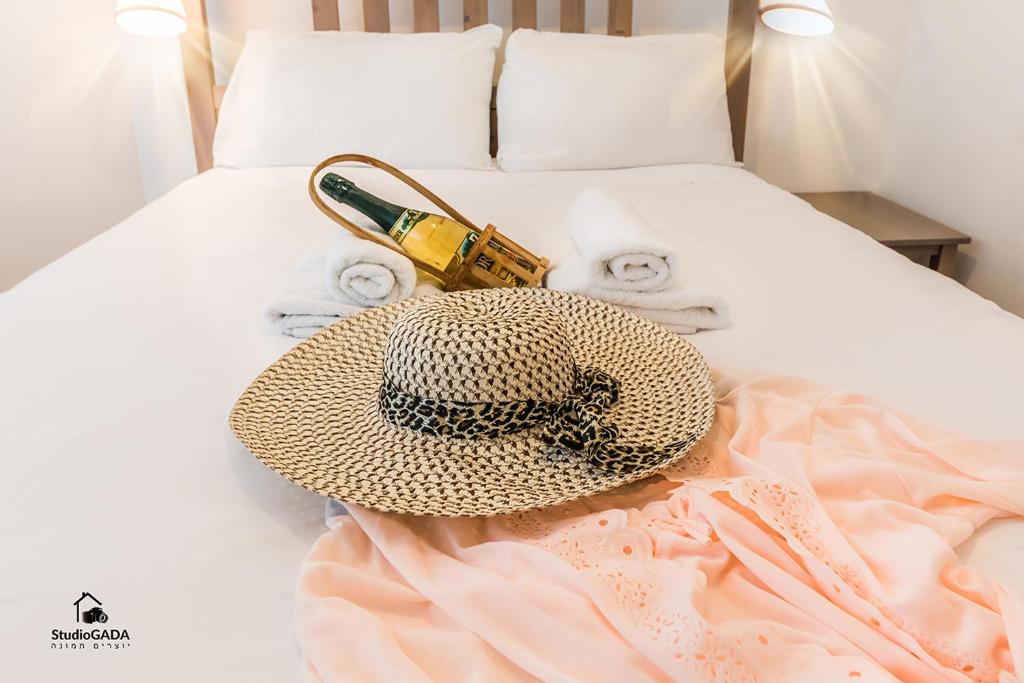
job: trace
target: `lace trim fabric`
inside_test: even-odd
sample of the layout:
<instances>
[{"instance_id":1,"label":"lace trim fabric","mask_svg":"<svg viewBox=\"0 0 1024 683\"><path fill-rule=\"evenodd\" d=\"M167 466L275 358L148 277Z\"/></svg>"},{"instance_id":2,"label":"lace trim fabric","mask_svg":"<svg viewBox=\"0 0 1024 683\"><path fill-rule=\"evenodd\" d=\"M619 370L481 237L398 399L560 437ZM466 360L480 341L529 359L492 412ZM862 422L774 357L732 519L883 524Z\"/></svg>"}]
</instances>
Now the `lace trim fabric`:
<instances>
[{"instance_id":1,"label":"lace trim fabric","mask_svg":"<svg viewBox=\"0 0 1024 683\"><path fill-rule=\"evenodd\" d=\"M614 514L592 512L572 506L506 516L502 522L512 534L559 556L613 598L619 612L663 651L671 651L676 665L704 680L753 681L833 680L836 660L822 650L820 658L782 657L771 645L778 640L771 627L733 629L713 626L687 599L673 599L665 593L693 590L691 575L666 573L666 567L651 561L659 534L666 530L707 545L716 538L713 526L686 510L691 486L709 494L726 493L734 506L765 524L807 562L821 564L811 568L826 594L871 627L884 630L919 659L935 662L979 682L997 680L1000 669L990 660L929 636L925 625L914 624L901 616L855 551L849 545L813 496L793 485L747 477L720 477L726 468L707 444L703 445L667 475L686 479L656 514L649 508L616 524ZM850 661L849 678L857 681L895 680L890 673L863 658Z\"/></svg>"},{"instance_id":2,"label":"lace trim fabric","mask_svg":"<svg viewBox=\"0 0 1024 683\"><path fill-rule=\"evenodd\" d=\"M713 529L701 521L664 514L654 520L639 516L626 520L615 510L572 518L580 510L567 507L555 510L505 516L502 523L517 537L554 553L576 569L592 589L610 603L612 610L645 636L651 645L650 652L661 655L657 663L677 680L743 682L835 681L837 659L823 649L805 648L799 657L788 656L777 629L766 622L756 628L742 621L734 625L714 625L694 606L693 593L700 591L696 574L677 571L670 562L655 562L652 539L668 528L701 543L711 543ZM843 663L850 681L896 681L890 673L864 658L847 657Z\"/></svg>"},{"instance_id":3,"label":"lace trim fabric","mask_svg":"<svg viewBox=\"0 0 1024 683\"><path fill-rule=\"evenodd\" d=\"M865 622L878 629L895 627L913 639L899 638L911 652L925 660L929 655L944 667L957 670L975 681L995 680L1000 670L989 661L973 653L960 650L947 641L931 638L924 627L907 620L890 604L891 600L812 494L791 484L746 478L698 481L693 484L711 491L725 491L738 504L757 514L760 519L786 540L790 547L803 557L818 560L830 571L821 587L826 592L837 594L837 600L848 591L864 602L844 605Z\"/></svg>"}]
</instances>

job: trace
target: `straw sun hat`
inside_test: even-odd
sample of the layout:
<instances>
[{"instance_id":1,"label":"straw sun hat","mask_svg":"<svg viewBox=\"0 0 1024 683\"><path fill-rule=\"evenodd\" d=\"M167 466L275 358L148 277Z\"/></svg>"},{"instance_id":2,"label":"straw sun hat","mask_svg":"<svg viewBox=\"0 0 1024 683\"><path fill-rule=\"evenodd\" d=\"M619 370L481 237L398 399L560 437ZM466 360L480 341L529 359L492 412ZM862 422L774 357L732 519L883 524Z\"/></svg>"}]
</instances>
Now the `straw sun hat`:
<instances>
[{"instance_id":1,"label":"straw sun hat","mask_svg":"<svg viewBox=\"0 0 1024 683\"><path fill-rule=\"evenodd\" d=\"M476 516L526 510L568 501L639 479L679 460L708 432L715 411L714 388L704 359L692 345L664 328L598 301L546 289L504 288L458 292L403 301L346 318L295 347L260 375L239 398L229 418L234 433L264 464L311 491L375 509L423 515Z\"/></svg>"}]
</instances>

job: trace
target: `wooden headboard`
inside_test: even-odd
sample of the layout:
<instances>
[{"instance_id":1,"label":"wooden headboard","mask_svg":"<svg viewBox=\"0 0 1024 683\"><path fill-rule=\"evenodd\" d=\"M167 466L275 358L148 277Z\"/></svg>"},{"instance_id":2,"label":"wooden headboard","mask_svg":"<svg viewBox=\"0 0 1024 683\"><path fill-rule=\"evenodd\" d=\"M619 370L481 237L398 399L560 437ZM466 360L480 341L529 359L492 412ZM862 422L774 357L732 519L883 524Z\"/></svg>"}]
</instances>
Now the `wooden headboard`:
<instances>
[{"instance_id":1,"label":"wooden headboard","mask_svg":"<svg viewBox=\"0 0 1024 683\"><path fill-rule=\"evenodd\" d=\"M197 166L199 173L212 167L212 145L218 110L225 87L215 85L205 0L184 0L189 27L181 39L186 86ZM729 3L725 66L728 101L736 159L742 161L746 128L750 73L750 62L759 0L722 0ZM633 23L633 0L602 0L608 3L608 35L631 36ZM409 0L413 7L413 27L416 32L439 31L439 0ZM374 32L390 32L389 0L363 0L364 30ZM586 0L560 0L560 31L565 32L584 32ZM314 30L340 30L338 0L311 0ZM511 0L513 28L537 28L537 0ZM488 22L488 0L463 0L463 28L468 29ZM492 153L496 144L495 114L492 101Z\"/></svg>"}]
</instances>

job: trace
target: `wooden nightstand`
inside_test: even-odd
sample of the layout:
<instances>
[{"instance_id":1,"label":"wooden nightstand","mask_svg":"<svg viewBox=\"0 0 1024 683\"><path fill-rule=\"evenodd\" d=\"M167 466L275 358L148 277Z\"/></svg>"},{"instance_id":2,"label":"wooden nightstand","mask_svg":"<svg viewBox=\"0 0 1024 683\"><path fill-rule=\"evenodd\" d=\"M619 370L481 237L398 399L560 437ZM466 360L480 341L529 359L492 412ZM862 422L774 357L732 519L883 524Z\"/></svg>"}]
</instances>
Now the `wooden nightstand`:
<instances>
[{"instance_id":1,"label":"wooden nightstand","mask_svg":"<svg viewBox=\"0 0 1024 683\"><path fill-rule=\"evenodd\" d=\"M971 243L970 237L883 198L868 192L829 192L825 193L796 193L799 197L810 203L816 209L861 231L892 249L949 277L953 277L955 270L956 252L959 245Z\"/></svg>"}]
</instances>

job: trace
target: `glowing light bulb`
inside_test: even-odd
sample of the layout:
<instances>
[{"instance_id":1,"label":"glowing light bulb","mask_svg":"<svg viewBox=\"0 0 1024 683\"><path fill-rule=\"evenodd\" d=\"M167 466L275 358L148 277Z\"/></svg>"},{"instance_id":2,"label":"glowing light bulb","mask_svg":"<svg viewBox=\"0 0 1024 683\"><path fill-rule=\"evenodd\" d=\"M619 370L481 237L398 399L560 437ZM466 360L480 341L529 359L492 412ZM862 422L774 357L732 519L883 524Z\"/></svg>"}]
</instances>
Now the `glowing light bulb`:
<instances>
[{"instance_id":1,"label":"glowing light bulb","mask_svg":"<svg viewBox=\"0 0 1024 683\"><path fill-rule=\"evenodd\" d=\"M801 36L818 36L830 34L834 29L834 23L831 12L825 0L805 0L790 2L776 2L772 0L761 0L760 9L760 16L765 25L779 32Z\"/></svg>"},{"instance_id":2,"label":"glowing light bulb","mask_svg":"<svg viewBox=\"0 0 1024 683\"><path fill-rule=\"evenodd\" d=\"M128 32L148 37L172 37L182 34L186 28L186 14L181 0L117 0L115 7L115 21L120 28Z\"/></svg>"}]
</instances>

